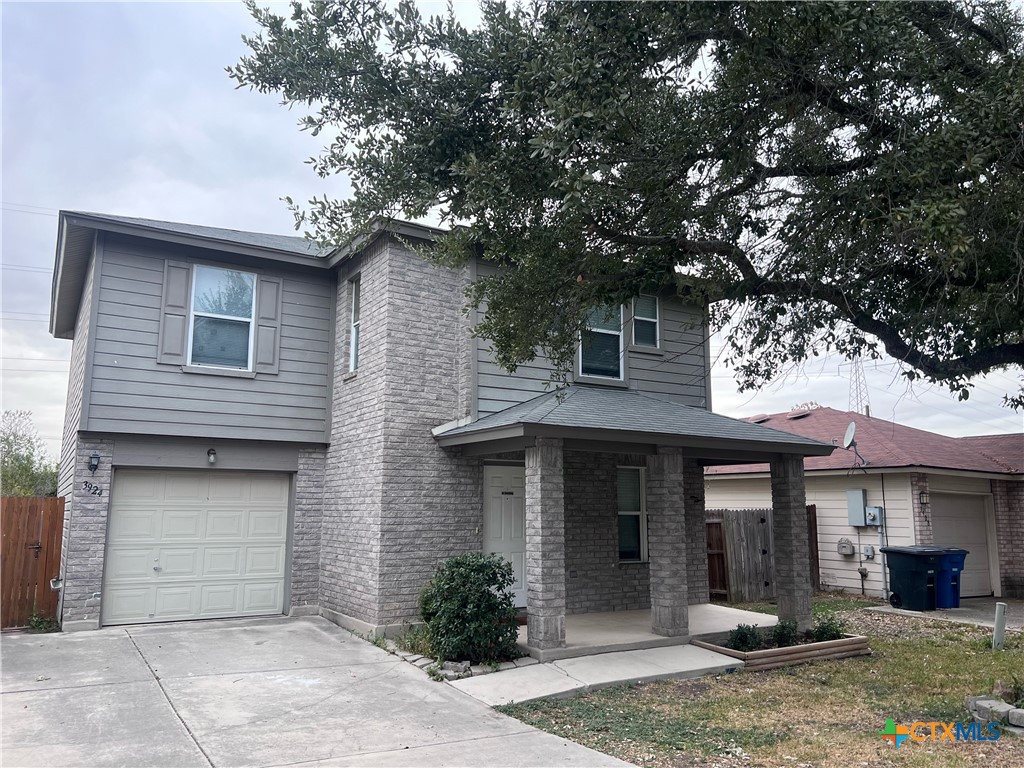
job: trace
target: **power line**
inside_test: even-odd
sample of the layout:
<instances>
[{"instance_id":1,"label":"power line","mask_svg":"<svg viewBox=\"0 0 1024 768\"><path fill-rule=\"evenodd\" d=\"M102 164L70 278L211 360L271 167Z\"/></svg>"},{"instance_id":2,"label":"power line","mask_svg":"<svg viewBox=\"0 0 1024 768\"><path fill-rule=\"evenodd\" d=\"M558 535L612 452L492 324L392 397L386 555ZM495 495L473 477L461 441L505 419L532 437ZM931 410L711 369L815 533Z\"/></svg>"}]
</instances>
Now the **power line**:
<instances>
[{"instance_id":1,"label":"power line","mask_svg":"<svg viewBox=\"0 0 1024 768\"><path fill-rule=\"evenodd\" d=\"M12 271L31 272L45 273L48 274L53 273L51 268L34 267L12 264L0 264L0 269L8 270Z\"/></svg>"}]
</instances>

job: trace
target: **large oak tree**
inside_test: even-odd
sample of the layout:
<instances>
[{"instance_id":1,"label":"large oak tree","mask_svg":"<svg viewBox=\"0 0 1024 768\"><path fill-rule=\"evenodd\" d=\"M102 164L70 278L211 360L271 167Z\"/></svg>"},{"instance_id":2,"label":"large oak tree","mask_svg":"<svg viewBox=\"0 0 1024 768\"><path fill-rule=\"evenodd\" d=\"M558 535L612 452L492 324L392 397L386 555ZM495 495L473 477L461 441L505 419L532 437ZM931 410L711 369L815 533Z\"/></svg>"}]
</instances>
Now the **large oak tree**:
<instances>
[{"instance_id":1,"label":"large oak tree","mask_svg":"<svg viewBox=\"0 0 1024 768\"><path fill-rule=\"evenodd\" d=\"M287 17L249 5L262 31L247 40L251 52L228 72L242 85L280 94L286 104L306 107L302 127L330 138L312 166L322 175L345 174L355 189L350 199L316 199L296 209L301 225L322 241L337 243L355 236L379 216L420 217L434 211L457 228L439 244L434 257L456 263L474 250L507 267L500 276L475 285L470 301L487 300L488 314L479 331L494 341L500 362L511 369L542 351L564 372L588 308L646 291L670 291L707 308L714 323L727 329L737 369L748 387L770 379L783 365L831 350L850 356L888 354L904 363L905 375L943 382L965 398L978 374L1024 363L1024 37L1020 12L1005 2L783 3L484 3L480 27L467 30L451 13L425 19L411 1L334 0L293 4ZM1008 394L1020 406L1024 390Z\"/></svg>"}]
</instances>

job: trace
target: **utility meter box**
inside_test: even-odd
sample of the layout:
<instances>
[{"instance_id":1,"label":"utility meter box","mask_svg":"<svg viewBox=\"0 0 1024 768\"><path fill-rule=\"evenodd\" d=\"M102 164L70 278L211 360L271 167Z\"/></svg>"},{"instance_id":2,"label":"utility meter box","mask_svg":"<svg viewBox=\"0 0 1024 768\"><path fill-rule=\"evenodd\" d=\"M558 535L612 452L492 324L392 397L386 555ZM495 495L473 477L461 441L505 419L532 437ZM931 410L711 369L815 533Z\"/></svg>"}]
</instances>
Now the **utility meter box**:
<instances>
[{"instance_id":1,"label":"utility meter box","mask_svg":"<svg viewBox=\"0 0 1024 768\"><path fill-rule=\"evenodd\" d=\"M849 538L840 538L837 544L837 553L846 556L851 556L855 554L855 547Z\"/></svg>"},{"instance_id":2,"label":"utility meter box","mask_svg":"<svg viewBox=\"0 0 1024 768\"><path fill-rule=\"evenodd\" d=\"M878 526L882 525L883 519L883 508L879 506L867 506L865 509L865 513L866 525L871 526Z\"/></svg>"},{"instance_id":3,"label":"utility meter box","mask_svg":"<svg viewBox=\"0 0 1024 768\"><path fill-rule=\"evenodd\" d=\"M847 491L848 509L848 520L850 526L861 527L868 525L866 518L866 489L851 489Z\"/></svg>"}]
</instances>

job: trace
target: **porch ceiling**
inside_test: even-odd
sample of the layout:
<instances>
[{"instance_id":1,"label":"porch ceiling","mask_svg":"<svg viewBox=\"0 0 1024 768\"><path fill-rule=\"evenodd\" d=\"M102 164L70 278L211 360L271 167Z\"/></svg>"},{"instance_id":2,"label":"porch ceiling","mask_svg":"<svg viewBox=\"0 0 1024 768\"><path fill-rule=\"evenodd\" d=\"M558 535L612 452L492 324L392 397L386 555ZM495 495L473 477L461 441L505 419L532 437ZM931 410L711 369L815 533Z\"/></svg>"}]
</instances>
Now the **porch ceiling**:
<instances>
[{"instance_id":1,"label":"porch ceiling","mask_svg":"<svg viewBox=\"0 0 1024 768\"><path fill-rule=\"evenodd\" d=\"M835 449L833 445L684 405L665 395L581 385L570 385L470 423L435 433L435 438L442 447L460 446L466 455L486 455L522 449L532 444L536 437L562 437L565 449L638 453L653 453L658 445L681 447L688 456L702 459L705 464L727 464L769 460L779 454L810 456L828 455Z\"/></svg>"}]
</instances>

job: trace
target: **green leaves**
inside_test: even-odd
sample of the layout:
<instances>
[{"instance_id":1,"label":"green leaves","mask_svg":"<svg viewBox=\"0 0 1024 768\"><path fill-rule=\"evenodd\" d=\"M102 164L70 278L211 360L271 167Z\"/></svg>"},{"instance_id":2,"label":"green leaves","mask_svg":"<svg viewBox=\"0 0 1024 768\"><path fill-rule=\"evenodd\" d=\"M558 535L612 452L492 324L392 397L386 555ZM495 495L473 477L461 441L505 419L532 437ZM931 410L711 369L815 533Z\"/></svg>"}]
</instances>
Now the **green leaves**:
<instances>
[{"instance_id":1,"label":"green leaves","mask_svg":"<svg viewBox=\"0 0 1024 768\"><path fill-rule=\"evenodd\" d=\"M883 349L925 377L967 394L973 375L1024 361L1024 280L1020 204L1024 196L1024 46L1020 13L1005 2L971 5L949 2L862 4L534 2L525 6L486 3L479 29L466 30L448 13L425 19L409 0L395 7L378 0L334 0L293 6L289 19L251 7L263 32L247 42L252 53L228 72L242 85L280 93L286 104L308 108L302 127L333 139L311 163L319 175L347 175L355 191L351 200L313 200L298 220L324 242L339 244L366 230L377 216L440 214L442 222L466 228L439 245L439 257L452 264L479 250L504 271L474 287L469 298L488 307L479 331L493 341L500 362L510 368L544 353L564 376L587 308L632 295L652 283L711 306L710 320L730 331L730 344L747 386L755 386L789 363L830 350L867 355Z\"/></svg>"}]
</instances>

